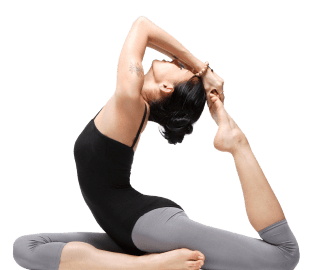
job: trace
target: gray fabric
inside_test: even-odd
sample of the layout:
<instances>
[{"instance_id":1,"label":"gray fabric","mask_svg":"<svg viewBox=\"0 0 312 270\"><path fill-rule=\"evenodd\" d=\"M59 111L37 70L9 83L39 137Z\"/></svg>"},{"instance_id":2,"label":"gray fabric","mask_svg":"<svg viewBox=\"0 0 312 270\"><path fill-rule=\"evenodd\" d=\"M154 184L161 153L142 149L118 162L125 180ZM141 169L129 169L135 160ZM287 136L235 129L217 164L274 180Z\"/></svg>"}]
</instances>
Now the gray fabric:
<instances>
[{"instance_id":1,"label":"gray fabric","mask_svg":"<svg viewBox=\"0 0 312 270\"><path fill-rule=\"evenodd\" d=\"M193 250L200 250L205 256L205 262L201 269L218 270L294 270L299 260L299 248L296 240L285 219L271 225L262 230L258 233L262 239L258 239L201 224L190 219L183 210L172 207L164 207L155 209L141 216L136 223L132 232L132 239L135 245L141 250L147 252L164 252L181 248L187 248Z\"/></svg>"},{"instance_id":2,"label":"gray fabric","mask_svg":"<svg viewBox=\"0 0 312 270\"><path fill-rule=\"evenodd\" d=\"M38 270L58 270L62 251L66 244L73 241L78 241L90 244L99 249L104 250L121 253L125 253L123 249L106 233L80 232L69 232L67 233L43 233L20 236L20 237L16 239L13 245L13 257L20 266L27 269Z\"/></svg>"},{"instance_id":3,"label":"gray fabric","mask_svg":"<svg viewBox=\"0 0 312 270\"><path fill-rule=\"evenodd\" d=\"M201 269L218 270L293 270L299 261L299 249L298 244L285 219L269 226L258 233L262 239L253 238L201 224L190 219L183 210L173 207L164 207L150 211L139 218L132 231L132 239L137 248L145 252L162 252L182 248L201 251L205 256L205 263ZM107 233L79 232L70 232L68 233L41 233L22 236L16 239L13 245L13 256L16 262L23 268L37 270L58 270L62 251L67 242L78 241L88 243L99 249L115 252L126 253L121 247L117 245Z\"/></svg>"}]
</instances>

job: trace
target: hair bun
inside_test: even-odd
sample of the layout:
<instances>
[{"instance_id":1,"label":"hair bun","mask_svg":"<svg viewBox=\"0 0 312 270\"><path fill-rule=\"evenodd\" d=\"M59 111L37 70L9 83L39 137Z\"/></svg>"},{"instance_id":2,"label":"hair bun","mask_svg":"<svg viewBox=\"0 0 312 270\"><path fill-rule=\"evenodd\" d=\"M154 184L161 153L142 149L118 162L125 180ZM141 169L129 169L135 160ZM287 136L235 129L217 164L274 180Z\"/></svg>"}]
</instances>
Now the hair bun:
<instances>
[{"instance_id":1,"label":"hair bun","mask_svg":"<svg viewBox=\"0 0 312 270\"><path fill-rule=\"evenodd\" d=\"M191 134L193 131L193 126L194 125L190 124L186 127L186 134Z\"/></svg>"},{"instance_id":2,"label":"hair bun","mask_svg":"<svg viewBox=\"0 0 312 270\"><path fill-rule=\"evenodd\" d=\"M193 131L193 127L189 120L190 119L182 118L172 118L167 122L166 127L171 131L177 133L184 133L189 134Z\"/></svg>"}]
</instances>

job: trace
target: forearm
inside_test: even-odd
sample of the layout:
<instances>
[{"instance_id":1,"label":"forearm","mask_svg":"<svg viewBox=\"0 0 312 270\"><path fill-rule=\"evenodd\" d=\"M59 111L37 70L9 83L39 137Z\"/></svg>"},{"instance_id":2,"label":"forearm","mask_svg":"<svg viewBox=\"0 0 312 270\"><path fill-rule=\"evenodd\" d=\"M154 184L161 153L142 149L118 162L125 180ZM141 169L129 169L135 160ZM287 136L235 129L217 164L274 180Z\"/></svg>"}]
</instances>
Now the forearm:
<instances>
[{"instance_id":1,"label":"forearm","mask_svg":"<svg viewBox=\"0 0 312 270\"><path fill-rule=\"evenodd\" d=\"M154 44L153 44L150 42L148 42L147 45L147 47L151 48L161 53L162 53L172 59L172 60L177 59L178 59L175 55L159 47ZM181 62L185 68L186 68L194 73L196 73L196 72L193 66L191 66L187 63L180 59L179 58L179 62Z\"/></svg>"},{"instance_id":2,"label":"forearm","mask_svg":"<svg viewBox=\"0 0 312 270\"><path fill-rule=\"evenodd\" d=\"M147 43L147 47L151 48L161 53L162 53L167 56L173 60L173 59L177 59L177 57L173 54L163 49L158 46L155 45L148 41Z\"/></svg>"},{"instance_id":3,"label":"forearm","mask_svg":"<svg viewBox=\"0 0 312 270\"><path fill-rule=\"evenodd\" d=\"M169 34L165 31L146 18L145 17L146 27L145 29L148 36L148 40L147 47L149 47L159 51L163 53L171 58L175 58L193 68L196 73L200 71L204 67L204 63L198 59L185 48L182 44Z\"/></svg>"}]
</instances>

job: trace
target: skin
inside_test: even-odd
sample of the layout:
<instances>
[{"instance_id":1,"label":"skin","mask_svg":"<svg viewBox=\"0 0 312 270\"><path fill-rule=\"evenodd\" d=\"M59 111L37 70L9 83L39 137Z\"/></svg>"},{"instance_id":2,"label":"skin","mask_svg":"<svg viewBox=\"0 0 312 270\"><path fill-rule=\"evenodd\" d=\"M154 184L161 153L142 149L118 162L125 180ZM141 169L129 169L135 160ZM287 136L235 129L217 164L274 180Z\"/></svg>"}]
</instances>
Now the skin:
<instances>
[{"instance_id":1,"label":"skin","mask_svg":"<svg viewBox=\"0 0 312 270\"><path fill-rule=\"evenodd\" d=\"M246 209L249 220L254 229L258 232L272 224L285 219L284 214L280 205L263 172L254 156L248 141L245 135L232 118L228 114L218 96L212 93L211 92L210 97L212 105L210 111L213 118L219 127L216 135L214 139L214 146L217 150L231 153L233 157L242 187L245 200Z\"/></svg>"},{"instance_id":2,"label":"skin","mask_svg":"<svg viewBox=\"0 0 312 270\"><path fill-rule=\"evenodd\" d=\"M226 111L220 97L214 89L207 98L210 105L209 110L212 117L218 125L218 129L214 139L214 147L218 150L224 152L229 152L233 157L242 188L245 201L246 211L251 224L257 232L272 224L284 219L285 217L281 207L255 157L245 135ZM159 254L149 254L141 256L135 256L110 252L96 249L92 246L85 243L77 242L72 242L64 247L59 270L80 269L127 269L199 269L204 260L194 260L199 253L193 253L198 251L193 251L183 248Z\"/></svg>"},{"instance_id":3,"label":"skin","mask_svg":"<svg viewBox=\"0 0 312 270\"><path fill-rule=\"evenodd\" d=\"M204 263L205 258L204 254L197 250L191 250L183 248L162 253L157 253L153 254L147 253L142 256L136 256L97 249L91 245L83 242L73 241L65 245L62 251L59 268L59 270L84 269L103 270L129 270L135 269L158 270L178 270L199 269ZM144 84L141 92L143 101L148 105L152 100L157 99L165 95L169 95L174 91L173 87L174 83L190 79L195 74L190 71L188 65L184 68L180 65L178 59L172 61L158 60L154 60L148 72L144 75L142 66L139 63L131 62L128 69L130 73L139 77L144 76ZM100 132L131 147L132 142L124 139L134 135L127 134L123 137L118 137L114 130L109 128L111 125L107 121L117 121L112 117L112 112L114 105L114 95L106 104L94 121L96 126ZM142 130L144 130L148 117L148 113ZM136 150L138 143L132 150ZM104 126L100 123L106 123ZM119 130L118 134L122 134Z\"/></svg>"},{"instance_id":4,"label":"skin","mask_svg":"<svg viewBox=\"0 0 312 270\"><path fill-rule=\"evenodd\" d=\"M164 60L160 61L158 60L154 60L151 67L144 77L144 82L141 94L146 102L148 103L152 100L162 98L160 97L171 95L174 90L173 85L178 82L182 81L186 81L190 79L195 74L187 68L183 65L184 64L180 65L178 60L175 59L169 62Z\"/></svg>"},{"instance_id":5,"label":"skin","mask_svg":"<svg viewBox=\"0 0 312 270\"><path fill-rule=\"evenodd\" d=\"M207 96L207 101L211 115L219 127L214 140L214 145L217 150L231 153L234 159L235 164L241 184L245 201L246 210L250 223L257 232L272 224L285 219L284 214L280 205L264 174L259 165L244 134L227 112L224 107L223 79L210 69L208 68L201 77L203 81ZM62 270L71 268L66 268L68 264L62 263L67 261L76 266L81 266L90 267L92 263L100 263L100 268L96 268L96 265L92 265L92 269L199 269L204 261L204 259L195 261L194 256L192 252L200 252L186 249L180 249L160 254L149 254L141 256L134 256L97 250L93 247L88 247L87 244L78 242L83 255L90 256L82 261L69 260L65 258L74 258L68 254L77 254L77 249L72 250L70 245L68 245L69 251L64 248L64 260L61 259ZM141 92L143 100L147 105L151 100L160 98L164 95L169 95L174 91L173 86L175 82L188 80L195 74L187 68L181 68L178 60L174 59L172 62L164 61L154 60L150 69L144 76L144 84ZM129 71L134 73L138 76L142 76L143 71L139 65L130 65ZM96 260L92 260L93 256L99 256ZM100 131L105 132L100 125L99 126ZM98 121L104 123L106 119ZM90 253L86 253L86 246ZM126 264L130 268L125 268ZM88 265L84 264L88 261Z\"/></svg>"},{"instance_id":6,"label":"skin","mask_svg":"<svg viewBox=\"0 0 312 270\"><path fill-rule=\"evenodd\" d=\"M218 130L214 139L214 147L218 150L224 152L229 152L233 157L242 188L245 201L246 210L250 223L257 232L272 224L285 219L285 216L281 207L263 172L260 167L252 151L248 141L245 135L224 108L224 98L223 87L224 81L214 72L208 69L202 77L205 86L210 114L218 126ZM159 254L148 254L141 256L135 256L110 252L96 249L86 243L72 242L64 247L61 259L60 266L60 270L75 269L80 269L77 267L89 267L95 269L200 269L205 259L202 253L202 259L194 259L200 252L183 248ZM180 68L177 59L170 62L154 60L152 66L148 72L144 77L144 83L142 91L142 96L147 105L150 100L156 99L164 95L168 95L174 91L173 84L178 80L186 80L192 77L193 73L187 69ZM138 68L132 68L131 72L136 72L138 76L142 76L142 71Z\"/></svg>"},{"instance_id":7,"label":"skin","mask_svg":"<svg viewBox=\"0 0 312 270\"><path fill-rule=\"evenodd\" d=\"M183 248L162 253L149 254L141 256L136 256L97 249L91 245L86 243L73 241L65 245L62 252L60 261L59 270L113 270L135 270L139 269L150 270L192 270L199 269L203 264L203 260L199 260L198 256L203 254L198 251L193 251Z\"/></svg>"}]
</instances>

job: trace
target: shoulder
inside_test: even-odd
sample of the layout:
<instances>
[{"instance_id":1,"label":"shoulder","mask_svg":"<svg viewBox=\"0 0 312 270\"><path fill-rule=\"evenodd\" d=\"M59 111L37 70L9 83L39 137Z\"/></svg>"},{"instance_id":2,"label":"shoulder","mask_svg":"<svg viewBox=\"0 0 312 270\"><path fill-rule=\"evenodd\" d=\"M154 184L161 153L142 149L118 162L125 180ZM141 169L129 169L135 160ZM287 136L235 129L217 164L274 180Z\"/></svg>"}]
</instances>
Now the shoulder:
<instances>
[{"instance_id":1,"label":"shoulder","mask_svg":"<svg viewBox=\"0 0 312 270\"><path fill-rule=\"evenodd\" d=\"M144 99L142 95L128 94L115 92L113 96L114 107L126 117L134 120L135 119L142 118L144 115L146 110L145 120L147 120L149 116L149 106L147 102Z\"/></svg>"}]
</instances>

